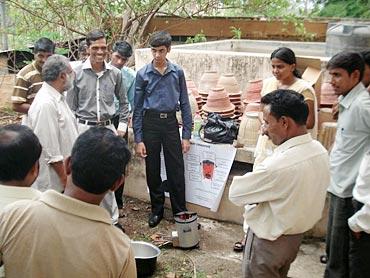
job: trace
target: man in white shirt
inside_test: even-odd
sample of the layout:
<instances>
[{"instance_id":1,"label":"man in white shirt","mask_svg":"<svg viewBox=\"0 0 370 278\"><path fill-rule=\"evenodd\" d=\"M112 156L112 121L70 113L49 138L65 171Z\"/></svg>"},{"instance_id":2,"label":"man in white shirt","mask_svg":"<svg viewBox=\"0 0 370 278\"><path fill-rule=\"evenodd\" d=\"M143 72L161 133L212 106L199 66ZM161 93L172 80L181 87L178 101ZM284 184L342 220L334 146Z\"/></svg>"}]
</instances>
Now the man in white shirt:
<instances>
[{"instance_id":1,"label":"man in white shirt","mask_svg":"<svg viewBox=\"0 0 370 278\"><path fill-rule=\"evenodd\" d=\"M290 265L296 257L303 237L303 233L310 229L321 218L326 196L326 190L329 179L329 171L328 154L324 147L307 133L306 124L308 113L308 107L302 95L290 90L276 90L263 97L261 101L263 105L263 131L272 141L277 146L272 155L256 166L253 172L248 173L240 177L235 177L230 187L229 199L237 205L246 207L244 217L247 237L243 263L243 277L287 277Z\"/></svg>"},{"instance_id":2,"label":"man in white shirt","mask_svg":"<svg viewBox=\"0 0 370 278\"><path fill-rule=\"evenodd\" d=\"M369 254L370 246L370 150L365 155L360 166L359 173L353 191L353 201L356 213L352 217L348 219L348 224L351 230L350 245L350 269L351 277L365 278L370 276L370 258Z\"/></svg>"},{"instance_id":3,"label":"man in white shirt","mask_svg":"<svg viewBox=\"0 0 370 278\"><path fill-rule=\"evenodd\" d=\"M42 191L49 189L53 189L60 192L64 190L67 177L63 165L63 161L70 153L74 142L78 135L76 122L74 116L67 103L65 97L64 92L70 89L73 85L74 73L67 58L61 55L56 54L49 57L43 67L42 74L44 81L29 110L28 115L28 125L38 137L43 148L40 161L40 172L38 177L32 187Z\"/></svg>"},{"instance_id":4,"label":"man in white shirt","mask_svg":"<svg viewBox=\"0 0 370 278\"><path fill-rule=\"evenodd\" d=\"M38 175L39 169L39 159L41 152L41 146L38 139L29 127L16 124L12 124L0 128L0 208L0 212L7 205L20 200L33 199L39 197L41 193L38 191L30 187ZM0 267L0 277L5 277L3 267Z\"/></svg>"},{"instance_id":5,"label":"man in white shirt","mask_svg":"<svg viewBox=\"0 0 370 278\"><path fill-rule=\"evenodd\" d=\"M326 253L328 258L325 271L325 278L331 278L352 277L351 270L351 263L349 255L350 251L350 230L348 226L348 220L354 213L354 208L352 202L352 192L357 178L360 165L364 155L370 148L370 95L366 90L362 82L364 71L364 61L362 56L356 52L340 52L332 57L327 64L327 68L331 77L330 81L338 98L339 106L339 111L336 136L335 141L330 156L330 163L331 179L328 189L330 201L329 206L329 215L326 242Z\"/></svg>"}]
</instances>

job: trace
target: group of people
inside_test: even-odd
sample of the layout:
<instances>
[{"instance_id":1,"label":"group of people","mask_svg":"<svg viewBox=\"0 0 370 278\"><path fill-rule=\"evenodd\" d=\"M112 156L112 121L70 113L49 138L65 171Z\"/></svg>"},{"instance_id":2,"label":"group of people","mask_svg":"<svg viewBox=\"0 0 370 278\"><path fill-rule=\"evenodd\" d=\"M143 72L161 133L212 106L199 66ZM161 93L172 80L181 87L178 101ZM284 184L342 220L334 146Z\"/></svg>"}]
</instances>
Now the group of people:
<instances>
[{"instance_id":1,"label":"group of people","mask_svg":"<svg viewBox=\"0 0 370 278\"><path fill-rule=\"evenodd\" d=\"M335 141L329 156L321 144L312 139L317 135L317 106L314 91L297 73L295 55L290 49L283 47L274 51L271 55L273 77L265 80L263 84L261 104L263 119L261 134L256 150L256 159L252 172L234 178L229 191L229 199L237 205L245 206L244 223L245 238L244 245L243 277L287 277L290 265L296 258L304 233L310 229L321 219L327 193L330 199L326 243L326 267L324 277L370 277L369 239L370 235L370 193L368 188L370 181L370 93L367 89L370 84L370 50L361 53L345 51L334 55L327 64L331 84L338 98L333 111L338 120Z\"/></svg>"},{"instance_id":2,"label":"group of people","mask_svg":"<svg viewBox=\"0 0 370 278\"><path fill-rule=\"evenodd\" d=\"M186 210L183 154L189 151L192 125L192 117L183 69L166 58L171 49L171 35L166 31L153 32L149 40L153 60L136 73L125 65L132 54L132 46L123 40L113 44L109 63L107 57L109 52L105 34L97 29L87 34L85 43L80 50L86 52L79 61L71 63L65 56L54 54L55 44L47 38L38 39L34 47L35 60L18 73L12 99L13 109L24 114L22 124L0 127L0 261L4 264L7 277L136 277L135 261L128 237L117 228L124 230L118 222L123 204L122 197L126 166L131 156L127 145L128 121L132 117L136 154L145 159L147 183L151 202L151 212L148 219L149 228L157 226L163 218L165 196L160 173L160 154L163 150L172 211L173 215ZM366 255L370 241L370 193L366 186L369 182L370 142L370 95L366 88L370 82L370 52L341 52L331 58L327 65L331 84L339 97L335 109L338 119L336 139L330 155L316 139L318 126L317 103L314 89L302 79L296 68L296 56L290 48L282 47L271 53L272 78L264 80L261 96L262 125L253 172L234 178L229 191L229 199L237 205L245 206L244 229L246 233L243 264L243 277L287 277L290 265L295 260L304 234L321 218L327 191L329 191L330 200L325 277L366 277L370 275L369 259ZM178 110L182 115L182 128L181 137L176 116Z\"/></svg>"},{"instance_id":3,"label":"group of people","mask_svg":"<svg viewBox=\"0 0 370 278\"><path fill-rule=\"evenodd\" d=\"M79 49L82 53L80 61L70 62L65 56L54 54L55 44L47 38L41 38L35 43L34 52L35 60L17 73L12 100L14 110L23 114L22 125L11 125L0 128L0 213L0 264L4 264L6 277L136 277L136 267L129 238L122 233L123 228L118 221L123 203L122 198L125 170L130 154L127 144L128 120L132 116L137 153L145 159L148 183L152 206L152 211L148 219L149 227L155 227L162 220L164 208L164 189L160 180L160 151L163 146L167 170L168 181L172 183L171 198L174 214L186 211L184 168L182 154L189 150L192 118L183 69L165 59L171 48L171 36L162 30L151 35L150 42L154 61L136 73L125 65L132 54L132 46L123 40L113 44L109 62L107 62L108 47L104 32L93 29L86 37L86 44ZM184 116L182 137L181 141L175 112L180 110Z\"/></svg>"}]
</instances>

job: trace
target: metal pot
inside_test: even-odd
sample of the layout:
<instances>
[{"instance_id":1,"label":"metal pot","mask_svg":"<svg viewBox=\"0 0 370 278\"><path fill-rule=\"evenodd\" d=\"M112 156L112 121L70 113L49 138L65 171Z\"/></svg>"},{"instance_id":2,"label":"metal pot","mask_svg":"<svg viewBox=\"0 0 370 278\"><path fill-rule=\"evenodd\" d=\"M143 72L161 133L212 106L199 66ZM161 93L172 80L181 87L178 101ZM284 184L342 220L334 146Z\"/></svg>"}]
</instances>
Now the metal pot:
<instances>
[{"instance_id":1,"label":"metal pot","mask_svg":"<svg viewBox=\"0 0 370 278\"><path fill-rule=\"evenodd\" d=\"M193 212L185 211L186 212L181 212L176 214L174 218L175 220L176 228L178 235L179 243L179 247L184 248L193 248L197 246L200 240L197 221L197 213Z\"/></svg>"},{"instance_id":2,"label":"metal pot","mask_svg":"<svg viewBox=\"0 0 370 278\"><path fill-rule=\"evenodd\" d=\"M137 274L138 277L144 277L151 276L154 272L156 268L156 264L157 258L160 254L161 252L159 248L152 244L147 242L141 241L132 241L131 243L136 262Z\"/></svg>"}]
</instances>

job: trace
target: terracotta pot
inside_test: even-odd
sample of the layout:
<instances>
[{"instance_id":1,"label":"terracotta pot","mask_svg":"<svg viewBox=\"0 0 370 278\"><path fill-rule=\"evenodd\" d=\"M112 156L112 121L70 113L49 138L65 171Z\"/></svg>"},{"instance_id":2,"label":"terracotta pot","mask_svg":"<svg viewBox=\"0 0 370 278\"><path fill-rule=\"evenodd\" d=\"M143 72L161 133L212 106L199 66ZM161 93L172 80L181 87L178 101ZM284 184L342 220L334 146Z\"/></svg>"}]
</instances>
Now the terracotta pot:
<instances>
[{"instance_id":1,"label":"terracotta pot","mask_svg":"<svg viewBox=\"0 0 370 278\"><path fill-rule=\"evenodd\" d=\"M217 84L217 87L224 87L225 91L230 95L231 94L238 94L240 91L240 86L234 75L235 74L230 73L229 74L225 74L220 77Z\"/></svg>"},{"instance_id":2,"label":"terracotta pot","mask_svg":"<svg viewBox=\"0 0 370 278\"><path fill-rule=\"evenodd\" d=\"M230 112L234 113L235 105L231 103L228 96L226 92L223 87L219 87L217 88L213 88L209 93L206 104L201 108L206 112L223 112L225 113Z\"/></svg>"},{"instance_id":3,"label":"terracotta pot","mask_svg":"<svg viewBox=\"0 0 370 278\"><path fill-rule=\"evenodd\" d=\"M199 88L199 91L208 92L213 88L215 88L219 79L219 75L217 71L208 71L204 72L200 80L198 88Z\"/></svg>"},{"instance_id":4,"label":"terracotta pot","mask_svg":"<svg viewBox=\"0 0 370 278\"><path fill-rule=\"evenodd\" d=\"M248 147L252 147L254 148L256 146L259 134L259 131L261 124L258 117L258 112L247 112L241 119L239 130L237 138L237 144L243 146Z\"/></svg>"},{"instance_id":5,"label":"terracotta pot","mask_svg":"<svg viewBox=\"0 0 370 278\"><path fill-rule=\"evenodd\" d=\"M321 96L320 105L325 107L332 106L334 102L336 102L338 98L337 97L335 94L334 89L330 83L328 82L324 82L321 87Z\"/></svg>"},{"instance_id":6,"label":"terracotta pot","mask_svg":"<svg viewBox=\"0 0 370 278\"><path fill-rule=\"evenodd\" d=\"M337 127L337 123L333 122L323 122L322 125L318 138L318 139L327 150L330 151L335 139Z\"/></svg>"},{"instance_id":7,"label":"terracotta pot","mask_svg":"<svg viewBox=\"0 0 370 278\"><path fill-rule=\"evenodd\" d=\"M248 103L245 108L244 113L244 114L250 112L260 112L260 103L252 102L253 103Z\"/></svg>"},{"instance_id":8,"label":"terracotta pot","mask_svg":"<svg viewBox=\"0 0 370 278\"><path fill-rule=\"evenodd\" d=\"M244 95L244 100L249 103L252 102L260 102L261 96L261 92L263 84L263 80L261 79L255 79L257 80L252 80L248 81L248 84L247 89Z\"/></svg>"}]
</instances>

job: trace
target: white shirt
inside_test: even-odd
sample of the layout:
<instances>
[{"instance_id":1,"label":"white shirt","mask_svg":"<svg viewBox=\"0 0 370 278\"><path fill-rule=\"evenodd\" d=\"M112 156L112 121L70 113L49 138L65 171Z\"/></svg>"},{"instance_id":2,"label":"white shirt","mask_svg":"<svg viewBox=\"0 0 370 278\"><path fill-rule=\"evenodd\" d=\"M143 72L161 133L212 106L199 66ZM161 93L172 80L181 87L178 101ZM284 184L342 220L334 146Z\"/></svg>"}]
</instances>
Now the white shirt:
<instances>
[{"instance_id":1,"label":"white shirt","mask_svg":"<svg viewBox=\"0 0 370 278\"><path fill-rule=\"evenodd\" d=\"M328 191L341 198L348 198L352 197L352 192L358 173L361 161L364 155L370 148L370 95L366 90L361 82L353 88L345 97L339 96L339 113L335 141L330 156L331 182Z\"/></svg>"},{"instance_id":2,"label":"white shirt","mask_svg":"<svg viewBox=\"0 0 370 278\"><path fill-rule=\"evenodd\" d=\"M61 192L63 189L60 179L55 171L50 164L61 161L70 155L73 144L78 135L75 117L67 104L64 95L60 93L47 83L45 81L35 98L28 112L28 126L32 129L39 139L42 146L42 153L40 159L40 171L38 177L32 186L40 191L44 191L48 189L53 189Z\"/></svg>"},{"instance_id":3,"label":"white shirt","mask_svg":"<svg viewBox=\"0 0 370 278\"><path fill-rule=\"evenodd\" d=\"M356 183L353 190L353 197L358 201L364 204L362 208L358 211L350 218L349 217L348 223L352 231L358 232L363 231L370 234L370 151L365 154L363 159L359 170L359 174L356 180Z\"/></svg>"},{"instance_id":4,"label":"white shirt","mask_svg":"<svg viewBox=\"0 0 370 278\"><path fill-rule=\"evenodd\" d=\"M329 164L327 150L317 141L312 139L311 134L305 134L288 140L276 148L273 154L260 163L253 171L239 177L234 178L229 190L229 199L238 206L245 206L244 227L249 226L258 237L269 240L274 240L282 235L303 233L313 227L316 222L321 218L324 206L327 186L329 182Z\"/></svg>"},{"instance_id":5,"label":"white shirt","mask_svg":"<svg viewBox=\"0 0 370 278\"><path fill-rule=\"evenodd\" d=\"M0 211L7 205L14 202L21 200L27 199L30 200L38 197L42 194L39 191L29 187L23 187L13 186L1 185L0 183Z\"/></svg>"}]
</instances>

